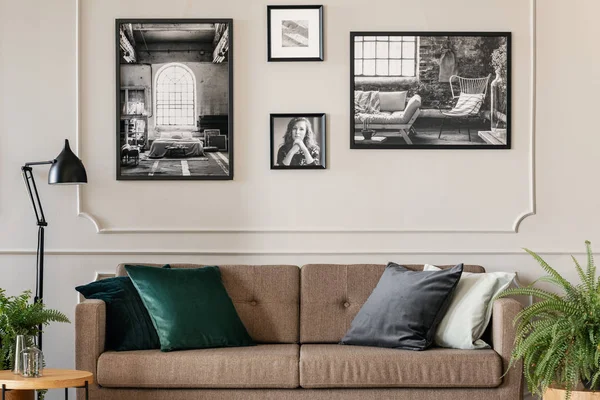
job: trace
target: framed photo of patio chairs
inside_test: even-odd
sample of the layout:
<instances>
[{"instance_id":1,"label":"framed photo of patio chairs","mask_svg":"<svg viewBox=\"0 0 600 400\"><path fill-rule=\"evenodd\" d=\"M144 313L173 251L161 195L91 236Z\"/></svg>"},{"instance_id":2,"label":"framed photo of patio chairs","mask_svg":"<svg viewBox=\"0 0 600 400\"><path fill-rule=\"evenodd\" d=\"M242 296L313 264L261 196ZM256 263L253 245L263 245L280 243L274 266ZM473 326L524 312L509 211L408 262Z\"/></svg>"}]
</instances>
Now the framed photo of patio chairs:
<instances>
[{"instance_id":1,"label":"framed photo of patio chairs","mask_svg":"<svg viewBox=\"0 0 600 400\"><path fill-rule=\"evenodd\" d=\"M350 149L511 149L511 32L350 32Z\"/></svg>"}]
</instances>

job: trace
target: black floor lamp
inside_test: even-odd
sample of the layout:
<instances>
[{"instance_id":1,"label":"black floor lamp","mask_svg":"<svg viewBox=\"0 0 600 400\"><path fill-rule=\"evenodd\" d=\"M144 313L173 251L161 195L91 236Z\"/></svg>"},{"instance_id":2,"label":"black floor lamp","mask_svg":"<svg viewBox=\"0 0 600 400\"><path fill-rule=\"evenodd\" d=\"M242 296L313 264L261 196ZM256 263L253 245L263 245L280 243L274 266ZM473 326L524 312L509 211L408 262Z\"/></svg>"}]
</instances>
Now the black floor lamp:
<instances>
[{"instance_id":1,"label":"black floor lamp","mask_svg":"<svg viewBox=\"0 0 600 400\"><path fill-rule=\"evenodd\" d=\"M43 301L44 247L44 228L48 225L42 207L32 171L32 166L43 165L51 165L48 177L48 184L82 184L87 183L87 176L84 165L79 158L71 151L68 140L65 140L64 150L53 160L36 162L28 162L21 168L23 176L33 207L36 216L38 229L38 238L36 270L36 288L34 302ZM38 338L38 345L41 350L42 347L42 336L41 331L42 327L40 324Z\"/></svg>"}]
</instances>

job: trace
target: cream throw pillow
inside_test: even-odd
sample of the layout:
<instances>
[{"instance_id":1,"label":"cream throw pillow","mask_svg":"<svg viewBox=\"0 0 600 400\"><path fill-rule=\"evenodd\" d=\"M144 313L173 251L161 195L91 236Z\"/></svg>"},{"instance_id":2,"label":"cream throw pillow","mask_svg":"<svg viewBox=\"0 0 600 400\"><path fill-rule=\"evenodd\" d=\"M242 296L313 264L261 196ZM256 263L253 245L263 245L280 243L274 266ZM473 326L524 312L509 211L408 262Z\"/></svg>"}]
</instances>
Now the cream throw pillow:
<instances>
[{"instance_id":1,"label":"cream throw pillow","mask_svg":"<svg viewBox=\"0 0 600 400\"><path fill-rule=\"evenodd\" d=\"M515 273L496 272L488 273L473 273L463 272L451 299L448 309L437 329L434 340L437 346L460 349L482 349L491 347L480 339L489 323L492 311L492 298L507 288L515 278ZM435 266L426 264L423 271L435 271L441 269Z\"/></svg>"},{"instance_id":2,"label":"cream throw pillow","mask_svg":"<svg viewBox=\"0 0 600 400\"><path fill-rule=\"evenodd\" d=\"M406 106L407 91L394 91L392 92L379 92L380 107L380 111L389 112L404 111Z\"/></svg>"}]
</instances>

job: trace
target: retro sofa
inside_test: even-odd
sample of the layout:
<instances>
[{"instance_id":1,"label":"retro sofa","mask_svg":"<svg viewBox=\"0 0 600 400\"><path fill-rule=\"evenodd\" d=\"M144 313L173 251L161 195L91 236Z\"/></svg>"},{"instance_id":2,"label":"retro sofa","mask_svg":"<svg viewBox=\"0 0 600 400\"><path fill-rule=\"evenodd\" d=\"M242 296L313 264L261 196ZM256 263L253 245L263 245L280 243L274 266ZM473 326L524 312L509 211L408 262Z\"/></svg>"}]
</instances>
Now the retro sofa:
<instances>
[{"instance_id":1,"label":"retro sofa","mask_svg":"<svg viewBox=\"0 0 600 400\"><path fill-rule=\"evenodd\" d=\"M473 400L520 400L522 388L522 366L518 364L506 373L515 335L513 319L521 309L520 303L512 299L499 299L494 304L491 324L484 338L493 348L482 350L462 350L434 348L419 352L393 349L342 345L338 344L355 316L374 288L386 265L310 265L300 267L288 265L274 266L220 265L223 282L246 328L258 345L250 347L209 349L166 352L151 350L117 352L104 350L106 304L99 300L86 300L76 306L76 368L93 372L96 380L90 388L90 400L181 400L196 399L291 400L295 399L338 400L401 399L412 400L468 399ZM481 266L465 266L464 272L485 272ZM193 264L170 264L174 268L201 267ZM125 276L124 265L118 265L117 276ZM420 270L423 265L407 265L409 269ZM78 388L78 399L84 400L84 392Z\"/></svg>"},{"instance_id":2,"label":"retro sofa","mask_svg":"<svg viewBox=\"0 0 600 400\"><path fill-rule=\"evenodd\" d=\"M419 116L421 107L421 97L415 93L407 102L407 91L393 91L389 92L379 91L360 91L358 90L354 92L354 103L355 107L354 118L355 130L366 129L372 129L376 131L376 135L382 136L402 136L407 142L411 142L408 138L413 131L413 125Z\"/></svg>"}]
</instances>

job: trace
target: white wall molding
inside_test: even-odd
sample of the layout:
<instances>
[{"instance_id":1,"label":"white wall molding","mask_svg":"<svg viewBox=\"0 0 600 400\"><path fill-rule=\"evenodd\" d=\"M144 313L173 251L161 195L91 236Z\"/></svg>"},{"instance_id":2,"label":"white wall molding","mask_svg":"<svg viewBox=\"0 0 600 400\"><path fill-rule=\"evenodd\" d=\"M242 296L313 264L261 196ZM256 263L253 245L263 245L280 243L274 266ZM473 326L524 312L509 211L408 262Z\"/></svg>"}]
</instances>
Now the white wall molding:
<instances>
[{"instance_id":1,"label":"white wall molding","mask_svg":"<svg viewBox=\"0 0 600 400\"><path fill-rule=\"evenodd\" d=\"M100 219L91 212L83 210L82 201L82 186L77 186L77 215L87 219L93 223L97 234L159 234L242 233L246 234L267 233L296 234L300 233L321 234L332 233L336 234L345 233L349 234L384 233L427 234L433 233L452 234L518 234L521 223L527 218L536 214L536 184L535 161L536 111L537 106L536 97L536 58L537 44L536 40L537 18L537 0L530 0L530 88L529 109L531 118L529 144L529 200L528 208L516 217L510 229L483 229L479 230L459 229L429 229L417 230L368 228L364 229L356 229L340 227L322 228L301 228L297 229L285 228L257 228L239 227L226 229L215 227L191 228L162 228L158 229L135 227L115 227L109 228L101 226ZM85 0L75 0L76 20L76 74L76 150L80 155L81 131L81 94L80 90L81 62L80 57L81 3Z\"/></svg>"},{"instance_id":2,"label":"white wall molding","mask_svg":"<svg viewBox=\"0 0 600 400\"><path fill-rule=\"evenodd\" d=\"M281 256L298 255L302 256L309 255L384 255L474 255L521 255L531 257L523 250L447 250L435 251L384 249L323 251L307 250L288 250L284 251L266 250L248 250L236 249L223 251L209 250L196 250L190 249L176 250L160 249L148 250L144 249L126 250L89 250L67 249L51 249L45 251L45 255L54 256L123 256L138 255L143 256L154 255L159 256L163 255L170 256ZM0 256L36 256L36 251L31 249L0 249ZM584 251L578 250L574 251L562 250L535 250L538 255L587 255Z\"/></svg>"},{"instance_id":3,"label":"white wall molding","mask_svg":"<svg viewBox=\"0 0 600 400\"><path fill-rule=\"evenodd\" d=\"M530 155L529 173L530 187L529 210L525 212L517 218L513 227L514 232L518 233L520 225L527 217L532 216L536 214L536 167L535 159L536 129L536 121L537 99L536 95L537 85L537 67L536 69L537 58L537 0L530 0L530 28L531 64L531 89L530 106L531 114Z\"/></svg>"}]
</instances>

